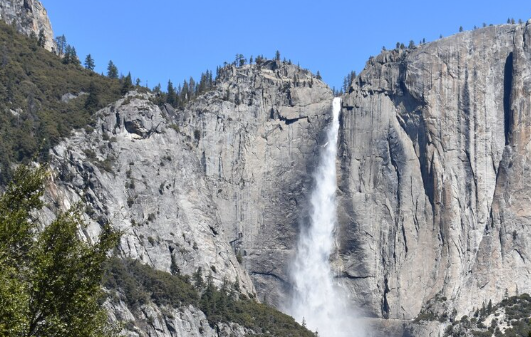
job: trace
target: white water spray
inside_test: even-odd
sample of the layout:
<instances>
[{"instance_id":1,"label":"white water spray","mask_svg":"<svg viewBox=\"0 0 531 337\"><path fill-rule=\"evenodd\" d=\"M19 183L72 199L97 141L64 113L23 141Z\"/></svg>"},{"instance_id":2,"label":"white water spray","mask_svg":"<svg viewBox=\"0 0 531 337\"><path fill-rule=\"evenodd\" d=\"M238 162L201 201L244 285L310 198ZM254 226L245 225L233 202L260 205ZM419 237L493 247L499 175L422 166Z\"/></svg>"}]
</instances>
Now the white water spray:
<instances>
[{"instance_id":1,"label":"white water spray","mask_svg":"<svg viewBox=\"0 0 531 337\"><path fill-rule=\"evenodd\" d=\"M334 248L334 229L337 223L336 204L336 191L337 187L336 174L336 163L339 117L341 106L341 98L333 98L333 119L327 134L327 141L322 150L319 166L315 174L315 186L311 196L310 225L308 229L301 232L299 240L297 254L292 267L292 277L294 284L294 293L291 305L290 314L299 322L305 322L310 330L319 332L319 336L326 337L355 337L362 336L361 328L356 327L354 311L349 308L346 300L346 296L334 281L333 275L330 268L329 258Z\"/></svg>"}]
</instances>

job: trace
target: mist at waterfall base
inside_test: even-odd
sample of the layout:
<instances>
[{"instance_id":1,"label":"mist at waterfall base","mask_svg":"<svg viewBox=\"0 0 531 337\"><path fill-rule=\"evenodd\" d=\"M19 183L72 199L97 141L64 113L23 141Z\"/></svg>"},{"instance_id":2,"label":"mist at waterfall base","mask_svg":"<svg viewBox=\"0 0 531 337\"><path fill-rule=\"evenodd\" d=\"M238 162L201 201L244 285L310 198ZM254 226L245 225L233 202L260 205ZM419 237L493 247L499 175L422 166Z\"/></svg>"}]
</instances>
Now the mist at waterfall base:
<instances>
[{"instance_id":1,"label":"mist at waterfall base","mask_svg":"<svg viewBox=\"0 0 531 337\"><path fill-rule=\"evenodd\" d=\"M318 331L320 337L353 337L364 336L363 329L355 319L355 309L348 306L347 295L335 281L330 267L329 258L335 247L334 230L337 223L336 204L336 191L337 187L336 172L336 165L337 145L341 104L340 98L333 98L333 120L327 131L327 140L321 151L320 163L314 175L315 182L310 201L310 217L311 223L301 231L297 249L297 254L291 267L291 273L294 289L291 305L288 311L299 322L304 322L310 331Z\"/></svg>"}]
</instances>

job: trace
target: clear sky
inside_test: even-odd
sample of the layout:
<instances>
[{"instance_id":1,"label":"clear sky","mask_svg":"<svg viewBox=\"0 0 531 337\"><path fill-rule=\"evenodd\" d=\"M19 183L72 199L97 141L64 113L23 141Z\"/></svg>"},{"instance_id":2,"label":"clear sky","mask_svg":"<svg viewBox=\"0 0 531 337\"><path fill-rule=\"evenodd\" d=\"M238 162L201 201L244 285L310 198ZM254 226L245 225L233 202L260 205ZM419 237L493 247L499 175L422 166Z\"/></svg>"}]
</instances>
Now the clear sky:
<instances>
[{"instance_id":1,"label":"clear sky","mask_svg":"<svg viewBox=\"0 0 531 337\"><path fill-rule=\"evenodd\" d=\"M360 72L369 56L378 54L383 46L393 48L398 41L407 45L411 39L417 43L424 38L428 41L455 34L461 25L466 31L485 23L502 24L509 18L526 20L531 17L531 0L500 1L452 0L447 1L381 0L377 1L339 0L293 0L244 1L202 0L100 0L84 1L40 0L48 11L56 37L64 33L68 42L74 46L82 62L89 52L96 61L96 71L105 72L109 59L113 61L124 75L129 71L151 87L160 82L164 90L169 78L176 84L191 76L196 80L205 69L213 70L225 61L232 62L238 52L247 57L261 54L272 59L278 49L282 56L315 72L319 70L325 81L331 86L340 87L344 76L352 70Z\"/></svg>"}]
</instances>

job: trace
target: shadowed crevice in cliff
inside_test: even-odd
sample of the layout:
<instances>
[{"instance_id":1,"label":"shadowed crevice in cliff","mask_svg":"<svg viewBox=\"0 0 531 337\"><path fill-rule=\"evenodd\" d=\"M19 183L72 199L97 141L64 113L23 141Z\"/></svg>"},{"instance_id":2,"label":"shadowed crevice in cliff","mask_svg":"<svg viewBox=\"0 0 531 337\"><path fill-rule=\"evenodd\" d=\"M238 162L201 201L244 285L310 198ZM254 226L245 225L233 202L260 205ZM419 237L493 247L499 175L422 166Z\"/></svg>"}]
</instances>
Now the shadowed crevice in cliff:
<instances>
[{"instance_id":1,"label":"shadowed crevice in cliff","mask_svg":"<svg viewBox=\"0 0 531 337\"><path fill-rule=\"evenodd\" d=\"M399 66L400 72L398 80L398 84L399 90L390 93L390 97L398 111L397 115L401 118L397 118L400 125L409 137L413 144L418 144L418 156L424 189L432 208L434 214L435 198L435 178L433 166L433 158L430 158L427 150L430 143L427 133L429 132L423 114L423 110L426 104L422 98L418 98L411 94L407 86L406 81L407 66L404 63Z\"/></svg>"},{"instance_id":2,"label":"shadowed crevice in cliff","mask_svg":"<svg viewBox=\"0 0 531 337\"><path fill-rule=\"evenodd\" d=\"M511 52L508 56L505 63L504 72L504 95L503 99L504 115L504 125L505 141L505 145L508 145L510 143L512 123L513 118L510 103L511 105L511 96L513 77L513 53Z\"/></svg>"},{"instance_id":3,"label":"shadowed crevice in cliff","mask_svg":"<svg viewBox=\"0 0 531 337\"><path fill-rule=\"evenodd\" d=\"M476 138L478 133L476 120L478 111L476 111L472 105L472 101L469 82L469 73L468 69L465 69L465 74L464 85L460 103L459 116L460 134L463 135L465 143L464 146L464 156L461 160L467 164L463 166L466 176L466 182L465 186L466 196L465 200L469 208L477 208L477 204L472 203L473 200L478 200L477 178L473 166L476 159L475 156L477 149L478 140ZM477 79L475 77L472 82L475 83Z\"/></svg>"}]
</instances>

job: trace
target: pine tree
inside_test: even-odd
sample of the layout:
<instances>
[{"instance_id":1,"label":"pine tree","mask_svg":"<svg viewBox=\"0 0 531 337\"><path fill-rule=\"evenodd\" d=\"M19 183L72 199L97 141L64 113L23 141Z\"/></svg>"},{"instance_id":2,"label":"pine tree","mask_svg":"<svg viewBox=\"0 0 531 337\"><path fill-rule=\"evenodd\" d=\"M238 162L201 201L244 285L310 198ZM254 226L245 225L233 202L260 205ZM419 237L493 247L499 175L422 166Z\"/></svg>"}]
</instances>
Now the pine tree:
<instances>
[{"instance_id":1,"label":"pine tree","mask_svg":"<svg viewBox=\"0 0 531 337\"><path fill-rule=\"evenodd\" d=\"M281 55L280 57L280 52L277 50L275 54L275 59L276 61L280 61Z\"/></svg>"},{"instance_id":2,"label":"pine tree","mask_svg":"<svg viewBox=\"0 0 531 337\"><path fill-rule=\"evenodd\" d=\"M95 111L100 107L99 92L99 91L94 82L91 82L88 90L88 94L87 98L85 102L85 109L90 110L88 111L93 112Z\"/></svg>"},{"instance_id":3,"label":"pine tree","mask_svg":"<svg viewBox=\"0 0 531 337\"><path fill-rule=\"evenodd\" d=\"M129 71L128 75L123 78L122 83L121 94L124 95L128 93L133 87L131 74Z\"/></svg>"},{"instance_id":4,"label":"pine tree","mask_svg":"<svg viewBox=\"0 0 531 337\"><path fill-rule=\"evenodd\" d=\"M44 30L42 28L39 32L38 39L38 46L43 47L44 47L46 42L46 38L44 34Z\"/></svg>"},{"instance_id":5,"label":"pine tree","mask_svg":"<svg viewBox=\"0 0 531 337\"><path fill-rule=\"evenodd\" d=\"M107 75L109 78L116 79L118 78L118 70L116 66L115 65L112 60L110 61L109 61L107 69Z\"/></svg>"},{"instance_id":6,"label":"pine tree","mask_svg":"<svg viewBox=\"0 0 531 337\"><path fill-rule=\"evenodd\" d=\"M197 271L193 274L192 278L194 283L194 286L199 290L203 288L204 287L204 283L202 275L202 269L200 266Z\"/></svg>"},{"instance_id":7,"label":"pine tree","mask_svg":"<svg viewBox=\"0 0 531 337\"><path fill-rule=\"evenodd\" d=\"M71 48L70 57L70 62L71 64L80 65L80 61L78 57L77 58L77 53L75 47L72 46Z\"/></svg>"},{"instance_id":8,"label":"pine tree","mask_svg":"<svg viewBox=\"0 0 531 337\"><path fill-rule=\"evenodd\" d=\"M459 28L459 32L463 32L463 28L461 25Z\"/></svg>"},{"instance_id":9,"label":"pine tree","mask_svg":"<svg viewBox=\"0 0 531 337\"><path fill-rule=\"evenodd\" d=\"M167 103L175 107L177 104L177 95L175 89L171 80L168 81L167 90L166 103Z\"/></svg>"},{"instance_id":10,"label":"pine tree","mask_svg":"<svg viewBox=\"0 0 531 337\"><path fill-rule=\"evenodd\" d=\"M67 46L65 34L60 36L56 37L55 41L56 47L56 51L59 56L63 56L65 52L66 46Z\"/></svg>"},{"instance_id":11,"label":"pine tree","mask_svg":"<svg viewBox=\"0 0 531 337\"><path fill-rule=\"evenodd\" d=\"M64 55L62 61L65 64L70 64L71 62L71 46L69 45L68 44L65 48Z\"/></svg>"},{"instance_id":12,"label":"pine tree","mask_svg":"<svg viewBox=\"0 0 531 337\"><path fill-rule=\"evenodd\" d=\"M317 71L316 76L316 77L318 80L322 80L322 79L321 75L319 71Z\"/></svg>"},{"instance_id":13,"label":"pine tree","mask_svg":"<svg viewBox=\"0 0 531 337\"><path fill-rule=\"evenodd\" d=\"M86 69L93 71L95 67L95 64L93 59L91 55L92 54L88 54L85 59L84 65Z\"/></svg>"}]
</instances>

